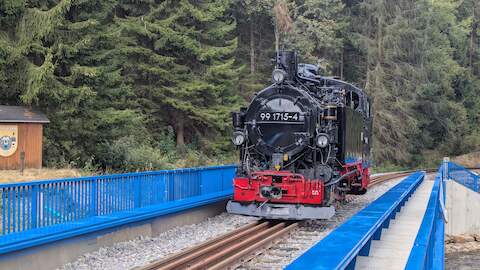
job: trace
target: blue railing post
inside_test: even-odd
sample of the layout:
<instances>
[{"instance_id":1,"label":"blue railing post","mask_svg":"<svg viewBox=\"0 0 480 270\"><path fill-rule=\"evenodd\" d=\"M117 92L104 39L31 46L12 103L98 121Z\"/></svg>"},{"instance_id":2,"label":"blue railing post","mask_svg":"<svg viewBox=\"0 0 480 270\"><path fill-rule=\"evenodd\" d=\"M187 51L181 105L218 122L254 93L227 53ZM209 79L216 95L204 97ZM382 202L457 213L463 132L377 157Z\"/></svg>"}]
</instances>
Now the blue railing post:
<instances>
[{"instance_id":1,"label":"blue railing post","mask_svg":"<svg viewBox=\"0 0 480 270\"><path fill-rule=\"evenodd\" d=\"M6 209L7 205L6 192L7 189L5 188L1 190L2 200L2 235L3 235L7 234L6 227Z\"/></svg>"},{"instance_id":2,"label":"blue railing post","mask_svg":"<svg viewBox=\"0 0 480 270\"><path fill-rule=\"evenodd\" d=\"M448 179L449 178L448 173L449 158L448 157L444 157L443 159L442 170L442 181L444 181Z\"/></svg>"},{"instance_id":3,"label":"blue railing post","mask_svg":"<svg viewBox=\"0 0 480 270\"><path fill-rule=\"evenodd\" d=\"M479 192L478 182L479 176L477 175L473 175L473 180L474 190L475 192Z\"/></svg>"},{"instance_id":4,"label":"blue railing post","mask_svg":"<svg viewBox=\"0 0 480 270\"><path fill-rule=\"evenodd\" d=\"M136 178L135 180L134 178L134 208L140 208L141 206L141 180L140 178Z\"/></svg>"},{"instance_id":5,"label":"blue railing post","mask_svg":"<svg viewBox=\"0 0 480 270\"><path fill-rule=\"evenodd\" d=\"M445 255L444 252L444 233L445 225L444 220L442 217L443 213L440 213L441 209L438 210L435 219L435 229L432 235L434 242L433 250L432 269L437 270L443 270L444 268Z\"/></svg>"},{"instance_id":6,"label":"blue railing post","mask_svg":"<svg viewBox=\"0 0 480 270\"><path fill-rule=\"evenodd\" d=\"M172 201L176 199L175 188L175 174L174 172L167 174L169 175L168 180L168 187L169 201Z\"/></svg>"},{"instance_id":7,"label":"blue railing post","mask_svg":"<svg viewBox=\"0 0 480 270\"><path fill-rule=\"evenodd\" d=\"M91 194L90 197L91 195L90 201L91 199L91 209L90 216L96 216L98 212L98 178L96 178L92 180Z\"/></svg>"},{"instance_id":8,"label":"blue railing post","mask_svg":"<svg viewBox=\"0 0 480 270\"><path fill-rule=\"evenodd\" d=\"M38 211L38 203L37 205L38 197L38 185L33 185L31 190L31 194L30 201L31 199L30 215L30 219L31 225L30 223L31 228L36 228L38 225L37 215Z\"/></svg>"}]
</instances>

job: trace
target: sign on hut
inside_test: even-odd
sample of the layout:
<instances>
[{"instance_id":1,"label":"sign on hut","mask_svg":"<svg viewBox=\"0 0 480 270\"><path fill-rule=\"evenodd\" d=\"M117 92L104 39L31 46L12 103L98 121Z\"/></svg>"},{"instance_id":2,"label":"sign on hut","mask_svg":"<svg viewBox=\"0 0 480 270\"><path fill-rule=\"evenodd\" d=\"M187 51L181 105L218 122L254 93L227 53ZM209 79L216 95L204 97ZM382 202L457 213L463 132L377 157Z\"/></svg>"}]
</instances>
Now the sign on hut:
<instances>
[{"instance_id":1,"label":"sign on hut","mask_svg":"<svg viewBox=\"0 0 480 270\"><path fill-rule=\"evenodd\" d=\"M0 105L0 170L11 169L19 169L22 165L25 168L42 168L42 151L43 125L49 123L48 118L42 113L35 109L18 106L6 106Z\"/></svg>"}]
</instances>

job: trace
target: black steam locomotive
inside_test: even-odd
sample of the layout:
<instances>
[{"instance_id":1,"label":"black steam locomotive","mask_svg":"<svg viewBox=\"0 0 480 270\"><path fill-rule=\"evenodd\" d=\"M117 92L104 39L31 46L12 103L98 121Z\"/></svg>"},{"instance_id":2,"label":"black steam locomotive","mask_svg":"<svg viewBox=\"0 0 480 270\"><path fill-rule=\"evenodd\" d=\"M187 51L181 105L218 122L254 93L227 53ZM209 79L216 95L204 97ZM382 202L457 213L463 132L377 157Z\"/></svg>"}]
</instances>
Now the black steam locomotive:
<instances>
[{"instance_id":1,"label":"black steam locomotive","mask_svg":"<svg viewBox=\"0 0 480 270\"><path fill-rule=\"evenodd\" d=\"M333 202L345 199L345 194L365 194L369 181L369 167L372 124L370 100L364 91L348 83L332 77L320 76L318 66L309 64L298 64L296 52L284 51L277 53L276 66L272 76L273 84L257 93L248 107L232 114L234 130L232 141L240 149L240 162L234 182L234 196L227 206L227 210L232 213L282 219L328 219L335 214Z\"/></svg>"}]
</instances>

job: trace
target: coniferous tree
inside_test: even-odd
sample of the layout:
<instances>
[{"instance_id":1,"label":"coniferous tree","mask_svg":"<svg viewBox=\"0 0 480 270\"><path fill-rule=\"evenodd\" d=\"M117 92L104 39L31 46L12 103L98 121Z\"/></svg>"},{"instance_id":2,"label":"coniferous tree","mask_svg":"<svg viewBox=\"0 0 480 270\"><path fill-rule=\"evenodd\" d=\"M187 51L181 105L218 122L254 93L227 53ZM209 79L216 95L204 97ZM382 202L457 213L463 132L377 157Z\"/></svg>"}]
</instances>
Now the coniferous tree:
<instances>
[{"instance_id":1,"label":"coniferous tree","mask_svg":"<svg viewBox=\"0 0 480 270\"><path fill-rule=\"evenodd\" d=\"M360 53L361 57L349 55L348 59L356 59L357 66L346 73L354 75L354 80L364 81L366 89L374 97L374 136L375 140L374 152L377 163L414 164L421 162L428 162L424 157L439 158L443 155L464 152L467 144L463 143L470 133L467 118L471 118L466 111L464 95L469 86L474 85L458 62L451 48L465 41L466 35L460 31L460 24L455 18L455 9L459 6L457 1L441 0L432 2L426 1L372 1L351 1L348 11L353 15L351 26L349 43L355 50L350 50L350 54ZM471 107L478 107L478 101L472 101Z\"/></svg>"},{"instance_id":2,"label":"coniferous tree","mask_svg":"<svg viewBox=\"0 0 480 270\"><path fill-rule=\"evenodd\" d=\"M457 2L448 0L418 3L419 12L418 27L422 29L421 48L421 53L422 80L416 90L415 108L416 116L419 122L417 145L421 150L421 156L428 155L432 156L431 152L441 153L434 158L440 158L442 153L458 154L464 146L463 141L468 131L466 111L455 85L458 79L465 71L455 59L452 49L452 37L457 35L455 12Z\"/></svg>"},{"instance_id":3,"label":"coniferous tree","mask_svg":"<svg viewBox=\"0 0 480 270\"><path fill-rule=\"evenodd\" d=\"M234 55L237 45L237 39L234 34L236 22L227 12L230 2L224 0L202 1L164 1L157 3L146 1L133 5L124 3L116 14L120 17L118 22L127 41L126 53L129 61L125 64L124 72L131 80L138 96L143 98L143 103L156 124L166 123L175 129L177 145L184 146L186 137L190 138L195 134L206 134L205 131L226 130L229 112L238 102L236 91L236 83L238 76Z\"/></svg>"},{"instance_id":4,"label":"coniferous tree","mask_svg":"<svg viewBox=\"0 0 480 270\"><path fill-rule=\"evenodd\" d=\"M244 66L239 75L239 93L243 96L245 100L250 100L255 93L270 83L270 77L273 65L271 60L275 53L274 31L272 11L275 0L264 0L260 1L254 0L234 0L232 10L237 22L236 34L238 38L239 45L236 51L236 61L240 64Z\"/></svg>"},{"instance_id":5,"label":"coniferous tree","mask_svg":"<svg viewBox=\"0 0 480 270\"><path fill-rule=\"evenodd\" d=\"M356 16L352 19L350 42L362 56L361 65L363 78L357 78L363 81L366 91L372 96L374 112L374 135L373 150L376 161L380 164L384 161L398 164L410 160L409 145L410 139L409 132L415 129L415 119L411 113L411 100L415 91L418 68L416 62L419 52L415 49L418 35L414 28L415 18L413 14L405 14L403 10L415 8L415 4L408 1L394 1L386 0L382 1L367 0L360 1L350 8L351 12Z\"/></svg>"},{"instance_id":6,"label":"coniferous tree","mask_svg":"<svg viewBox=\"0 0 480 270\"><path fill-rule=\"evenodd\" d=\"M141 116L134 111L128 98L133 95L120 76L119 65L115 65L115 58L111 53L116 43L111 27L111 17L115 1L73 1L63 0L58 2L52 1L27 1L18 7L20 11L11 13L16 15L10 21L9 32L3 35L7 55L6 60L18 71L11 75L6 85L16 98L11 104L39 106L46 112L52 123L46 126L45 158L48 164L71 163L81 166L98 155L98 145L133 133L141 128Z\"/></svg>"},{"instance_id":7,"label":"coniferous tree","mask_svg":"<svg viewBox=\"0 0 480 270\"><path fill-rule=\"evenodd\" d=\"M291 3L293 26L291 34L287 36L287 48L297 50L304 60L313 63L319 64L323 69L329 73L343 77L342 59L341 58L343 51L343 41L342 34L348 24L343 15L344 4L339 0L302 0L298 0Z\"/></svg>"}]
</instances>

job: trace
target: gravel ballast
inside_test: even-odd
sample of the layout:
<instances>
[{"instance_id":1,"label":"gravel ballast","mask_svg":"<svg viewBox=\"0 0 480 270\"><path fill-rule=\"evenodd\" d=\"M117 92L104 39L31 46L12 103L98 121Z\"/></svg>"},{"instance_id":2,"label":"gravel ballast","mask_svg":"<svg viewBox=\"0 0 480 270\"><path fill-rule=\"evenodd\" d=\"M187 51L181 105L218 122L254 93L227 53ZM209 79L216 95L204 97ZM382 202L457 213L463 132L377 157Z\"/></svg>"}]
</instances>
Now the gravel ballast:
<instances>
[{"instance_id":1,"label":"gravel ballast","mask_svg":"<svg viewBox=\"0 0 480 270\"><path fill-rule=\"evenodd\" d=\"M181 250L198 244L238 228L238 227L257 220L257 218L232 215L223 212L222 214L208 219L198 224L181 226L162 233L156 237L142 237L129 241L118 243L110 247L105 247L91 253L88 253L80 257L75 261L64 265L60 270L109 270L130 269L134 267L144 265L155 259L167 256Z\"/></svg>"}]
</instances>

